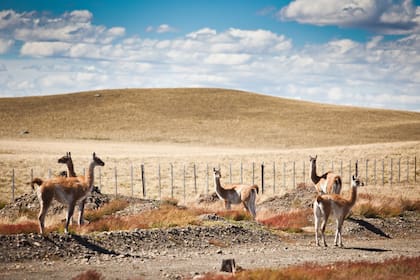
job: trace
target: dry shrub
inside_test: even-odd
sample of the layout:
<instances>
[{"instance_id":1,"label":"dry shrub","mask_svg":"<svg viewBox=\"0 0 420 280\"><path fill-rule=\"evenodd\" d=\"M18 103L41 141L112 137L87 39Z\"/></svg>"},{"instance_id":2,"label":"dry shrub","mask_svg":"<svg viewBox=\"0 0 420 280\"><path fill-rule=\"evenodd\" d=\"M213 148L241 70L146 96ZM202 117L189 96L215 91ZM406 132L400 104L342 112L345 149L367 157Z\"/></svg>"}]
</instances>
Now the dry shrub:
<instances>
[{"instance_id":1,"label":"dry shrub","mask_svg":"<svg viewBox=\"0 0 420 280\"><path fill-rule=\"evenodd\" d=\"M309 217L313 216L312 215L312 209L300 209L287 212L281 213L266 219L260 220L261 223L271 228L278 229L285 231L297 232L301 232L303 227L308 226L312 224Z\"/></svg>"},{"instance_id":2,"label":"dry shrub","mask_svg":"<svg viewBox=\"0 0 420 280\"><path fill-rule=\"evenodd\" d=\"M25 222L15 223L17 224L0 223L0 234L8 235L24 233L34 233L38 232L39 228L37 223L33 221L23 221Z\"/></svg>"},{"instance_id":3,"label":"dry shrub","mask_svg":"<svg viewBox=\"0 0 420 280\"><path fill-rule=\"evenodd\" d=\"M221 211L217 211L216 213L217 215L229 220L238 221L242 221L246 220L248 221L252 220L252 216L249 213L242 210L223 210Z\"/></svg>"},{"instance_id":4,"label":"dry shrub","mask_svg":"<svg viewBox=\"0 0 420 280\"><path fill-rule=\"evenodd\" d=\"M329 265L322 266L310 263L297 266L292 266L282 269L260 269L249 271L238 272L234 278L219 278L222 279L236 279L240 280L261 279L314 279L318 280L331 279L375 279L379 280L386 279L417 279L420 272L420 266L418 266L420 257L396 257L398 258L389 259L383 262L374 263L368 262L340 262ZM214 279L210 277L203 279Z\"/></svg>"},{"instance_id":5,"label":"dry shrub","mask_svg":"<svg viewBox=\"0 0 420 280\"><path fill-rule=\"evenodd\" d=\"M200 224L198 223L197 216L203 213L202 210L177 207L170 204L164 204L158 209L149 210L139 214L124 217L116 216L111 216L105 217L82 228L83 233L106 231L121 230L146 229L151 228L163 228L179 226L194 225Z\"/></svg>"},{"instance_id":6,"label":"dry shrub","mask_svg":"<svg viewBox=\"0 0 420 280\"><path fill-rule=\"evenodd\" d=\"M407 199L401 197L397 198L393 198L380 196L376 196L369 194L363 194L359 196L358 202L353 211L356 214L369 218L383 218L401 216L406 211L419 211L420 207L420 201Z\"/></svg>"},{"instance_id":7,"label":"dry shrub","mask_svg":"<svg viewBox=\"0 0 420 280\"><path fill-rule=\"evenodd\" d=\"M119 199L115 199L95 210L92 210L86 211L85 216L84 214L85 219L91 222L97 221L103 217L103 216L110 215L118 211L125 209L129 204L129 202L125 200Z\"/></svg>"},{"instance_id":8,"label":"dry shrub","mask_svg":"<svg viewBox=\"0 0 420 280\"><path fill-rule=\"evenodd\" d=\"M102 276L102 274L94 270L88 270L82 273L81 273L75 277L72 278L72 280L102 280L106 278Z\"/></svg>"}]
</instances>

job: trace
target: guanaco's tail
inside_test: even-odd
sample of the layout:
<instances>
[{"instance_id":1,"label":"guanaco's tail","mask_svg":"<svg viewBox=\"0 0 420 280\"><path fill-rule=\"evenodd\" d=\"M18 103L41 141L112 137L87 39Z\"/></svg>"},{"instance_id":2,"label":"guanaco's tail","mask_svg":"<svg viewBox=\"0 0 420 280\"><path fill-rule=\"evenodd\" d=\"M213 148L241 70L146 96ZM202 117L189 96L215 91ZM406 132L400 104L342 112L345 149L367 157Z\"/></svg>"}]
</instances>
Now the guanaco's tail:
<instances>
[{"instance_id":1,"label":"guanaco's tail","mask_svg":"<svg viewBox=\"0 0 420 280\"><path fill-rule=\"evenodd\" d=\"M35 189L34 184L36 184L40 186L43 182L43 180L39 178L34 178L31 183L31 186L33 190Z\"/></svg>"}]
</instances>

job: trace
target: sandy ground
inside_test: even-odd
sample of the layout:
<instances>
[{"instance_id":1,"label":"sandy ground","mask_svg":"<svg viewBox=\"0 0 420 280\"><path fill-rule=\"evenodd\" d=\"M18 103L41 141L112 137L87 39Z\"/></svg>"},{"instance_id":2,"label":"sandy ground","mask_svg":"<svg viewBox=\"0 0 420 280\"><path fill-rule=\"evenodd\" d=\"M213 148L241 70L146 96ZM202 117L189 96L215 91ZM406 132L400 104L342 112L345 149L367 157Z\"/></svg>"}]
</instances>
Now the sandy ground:
<instances>
[{"instance_id":1,"label":"sandy ground","mask_svg":"<svg viewBox=\"0 0 420 280\"><path fill-rule=\"evenodd\" d=\"M245 269L268 268L276 268L309 262L316 262L322 264L327 264L339 261L367 261L376 262L399 256L420 256L420 239L412 239L408 241L404 239L350 240L344 240L348 247L342 248L329 247L321 248L313 246L312 235L295 240L286 240L257 247L250 245L239 245L228 248L213 248L198 251L193 249L173 251L169 250L152 259L144 258L116 258L109 260L77 260L64 262L60 260L56 261L37 261L17 263L0 264L0 279L69 279L85 271L93 269L101 273L107 279L174 279L178 276L191 276L208 272L219 272L222 259L235 258L236 264ZM329 236L329 241L333 237Z\"/></svg>"}]
</instances>

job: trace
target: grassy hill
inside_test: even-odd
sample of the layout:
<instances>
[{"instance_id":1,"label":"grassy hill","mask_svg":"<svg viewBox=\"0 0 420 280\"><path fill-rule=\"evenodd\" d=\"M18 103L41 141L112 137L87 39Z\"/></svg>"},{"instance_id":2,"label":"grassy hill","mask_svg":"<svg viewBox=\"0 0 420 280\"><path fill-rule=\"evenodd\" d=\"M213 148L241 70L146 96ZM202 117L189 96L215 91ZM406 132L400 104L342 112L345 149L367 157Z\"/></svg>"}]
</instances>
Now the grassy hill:
<instances>
[{"instance_id":1,"label":"grassy hill","mask_svg":"<svg viewBox=\"0 0 420 280\"><path fill-rule=\"evenodd\" d=\"M319 104L274 97L239 91L219 89L137 89L105 90L48 96L0 99L0 138L88 139L126 141L184 143L246 147L282 148L287 147L312 147L420 140L420 113L388 110L381 110ZM29 134L20 134L24 130L28 130Z\"/></svg>"}]
</instances>

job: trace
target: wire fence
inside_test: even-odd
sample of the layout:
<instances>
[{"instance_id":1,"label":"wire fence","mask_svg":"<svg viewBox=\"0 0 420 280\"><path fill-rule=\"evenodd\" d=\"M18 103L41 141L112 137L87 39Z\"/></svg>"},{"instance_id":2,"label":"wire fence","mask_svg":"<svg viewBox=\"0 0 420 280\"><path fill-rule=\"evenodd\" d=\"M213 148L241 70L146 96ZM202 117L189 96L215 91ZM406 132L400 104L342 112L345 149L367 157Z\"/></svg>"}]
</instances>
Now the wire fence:
<instances>
[{"instance_id":1,"label":"wire fence","mask_svg":"<svg viewBox=\"0 0 420 280\"><path fill-rule=\"evenodd\" d=\"M199 194L207 194L214 191L213 172L213 166L221 169L222 177L222 184L240 183L245 184L258 184L262 194L274 195L283 190L289 190L295 188L300 184L312 184L309 161L288 161L254 162L235 161L214 164L202 162L178 163L159 163L153 162L136 165L131 164L102 167L95 168L95 184L103 193L155 199L172 198L185 201L188 197L195 196ZM355 173L355 164L357 160L359 167L359 175L366 185L383 186L387 185L391 187L397 184L417 184L417 156L409 158L391 158L327 161L317 161L317 174L321 175L327 171L332 171L342 177L343 185L350 185L351 176ZM15 201L16 178L22 176L27 177L31 182L34 177L49 178L54 176L51 169L45 170L30 169L26 174L16 174L14 167L11 172L11 199ZM85 174L87 170L83 169L80 174Z\"/></svg>"}]
</instances>

